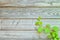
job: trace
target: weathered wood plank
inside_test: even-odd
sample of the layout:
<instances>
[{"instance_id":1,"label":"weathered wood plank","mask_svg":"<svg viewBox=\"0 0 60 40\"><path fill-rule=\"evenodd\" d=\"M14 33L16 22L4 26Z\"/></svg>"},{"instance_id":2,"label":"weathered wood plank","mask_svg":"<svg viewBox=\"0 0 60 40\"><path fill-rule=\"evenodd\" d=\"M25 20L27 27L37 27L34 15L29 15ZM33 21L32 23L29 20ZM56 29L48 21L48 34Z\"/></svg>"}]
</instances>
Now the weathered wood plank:
<instances>
[{"instance_id":1,"label":"weathered wood plank","mask_svg":"<svg viewBox=\"0 0 60 40\"><path fill-rule=\"evenodd\" d=\"M60 3L60 0L0 0L0 5L11 6L17 6L24 5L22 6L31 5L40 6L38 5L43 6L41 5L45 6L58 5L57 3Z\"/></svg>"},{"instance_id":2,"label":"weathered wood plank","mask_svg":"<svg viewBox=\"0 0 60 40\"><path fill-rule=\"evenodd\" d=\"M31 40L35 39L36 40L38 37L36 33L37 32L31 31L0 31L0 39L3 40L1 39L6 40L4 39L8 40L6 39L13 40L29 40L27 39Z\"/></svg>"},{"instance_id":3,"label":"weathered wood plank","mask_svg":"<svg viewBox=\"0 0 60 40\"><path fill-rule=\"evenodd\" d=\"M0 38L7 39L16 39L14 40L19 39L26 39L24 40L28 39L31 40L36 39L34 40L38 39L38 34L34 31L0 31Z\"/></svg>"},{"instance_id":4,"label":"weathered wood plank","mask_svg":"<svg viewBox=\"0 0 60 40\"><path fill-rule=\"evenodd\" d=\"M0 8L0 18L38 18L36 17L41 16L43 18L60 18L60 8Z\"/></svg>"},{"instance_id":5,"label":"weathered wood plank","mask_svg":"<svg viewBox=\"0 0 60 40\"><path fill-rule=\"evenodd\" d=\"M0 28L1 30L5 30L12 31L10 30L19 31L34 31L36 26L35 25L36 19L21 19L19 20L1 20L0 23ZM51 27L55 26L53 25L58 25L56 26L60 27L60 18L59 20L57 19L42 19L43 25L44 26L47 24L51 24L52 26Z\"/></svg>"},{"instance_id":6,"label":"weathered wood plank","mask_svg":"<svg viewBox=\"0 0 60 40\"><path fill-rule=\"evenodd\" d=\"M0 37L3 38L37 38L37 33L33 31L0 31Z\"/></svg>"},{"instance_id":7,"label":"weathered wood plank","mask_svg":"<svg viewBox=\"0 0 60 40\"><path fill-rule=\"evenodd\" d=\"M35 39L39 39L39 37L37 33L35 32L37 31L0 31L0 38L2 38L9 39L7 38L12 39L31 39L31 40ZM41 34L40 37L42 39L46 39L47 36L44 34L45 35ZM60 33L60 32L59 31L59 33ZM59 37L60 37L60 36L59 35Z\"/></svg>"}]
</instances>

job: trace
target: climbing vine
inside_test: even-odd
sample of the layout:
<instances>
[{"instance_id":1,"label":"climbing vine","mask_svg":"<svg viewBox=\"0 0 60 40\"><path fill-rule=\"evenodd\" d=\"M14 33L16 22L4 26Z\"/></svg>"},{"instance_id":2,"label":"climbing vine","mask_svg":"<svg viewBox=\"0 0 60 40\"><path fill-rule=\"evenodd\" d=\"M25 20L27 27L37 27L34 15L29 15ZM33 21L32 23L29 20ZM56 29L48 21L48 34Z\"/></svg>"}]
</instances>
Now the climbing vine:
<instances>
[{"instance_id":1,"label":"climbing vine","mask_svg":"<svg viewBox=\"0 0 60 40\"><path fill-rule=\"evenodd\" d=\"M35 21L35 25L39 28L37 28L37 31L40 35L41 32L45 32L43 33L48 34L47 37L48 39L53 40L60 40L59 35L58 37L58 33L59 29L58 26L53 26L52 28L50 24L46 24L44 28L43 26L43 22L41 21L41 17L38 17L36 23Z\"/></svg>"}]
</instances>

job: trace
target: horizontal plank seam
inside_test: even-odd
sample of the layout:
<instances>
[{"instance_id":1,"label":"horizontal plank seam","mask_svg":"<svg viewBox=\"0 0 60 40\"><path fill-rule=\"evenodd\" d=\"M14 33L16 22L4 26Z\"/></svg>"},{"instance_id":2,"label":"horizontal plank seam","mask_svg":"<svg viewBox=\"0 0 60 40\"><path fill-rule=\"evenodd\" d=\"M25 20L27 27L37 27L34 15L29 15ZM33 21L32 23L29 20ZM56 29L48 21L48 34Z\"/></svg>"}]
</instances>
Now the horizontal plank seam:
<instances>
[{"instance_id":1,"label":"horizontal plank seam","mask_svg":"<svg viewBox=\"0 0 60 40\"><path fill-rule=\"evenodd\" d=\"M38 19L36 18L0 18L0 20L16 20L27 19ZM43 19L60 19L60 18L40 18Z\"/></svg>"},{"instance_id":2,"label":"horizontal plank seam","mask_svg":"<svg viewBox=\"0 0 60 40\"><path fill-rule=\"evenodd\" d=\"M60 8L60 6L0 6L0 8Z\"/></svg>"},{"instance_id":3,"label":"horizontal plank seam","mask_svg":"<svg viewBox=\"0 0 60 40\"><path fill-rule=\"evenodd\" d=\"M37 31L34 29L0 29L0 31Z\"/></svg>"}]
</instances>

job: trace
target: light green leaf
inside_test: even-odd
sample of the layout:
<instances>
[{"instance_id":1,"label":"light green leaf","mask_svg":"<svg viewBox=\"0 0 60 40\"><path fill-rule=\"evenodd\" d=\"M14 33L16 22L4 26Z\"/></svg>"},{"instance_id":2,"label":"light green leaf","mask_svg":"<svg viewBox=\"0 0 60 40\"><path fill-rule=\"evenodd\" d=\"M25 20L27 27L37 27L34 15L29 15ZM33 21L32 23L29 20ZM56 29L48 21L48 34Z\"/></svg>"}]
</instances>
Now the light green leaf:
<instances>
[{"instance_id":1,"label":"light green leaf","mask_svg":"<svg viewBox=\"0 0 60 40\"><path fill-rule=\"evenodd\" d=\"M39 24L38 20L35 24L37 27Z\"/></svg>"},{"instance_id":2,"label":"light green leaf","mask_svg":"<svg viewBox=\"0 0 60 40\"><path fill-rule=\"evenodd\" d=\"M57 32L58 32L59 28L57 26L53 26L53 30Z\"/></svg>"},{"instance_id":3,"label":"light green leaf","mask_svg":"<svg viewBox=\"0 0 60 40\"><path fill-rule=\"evenodd\" d=\"M50 24L46 24L46 27L49 28L50 28L51 25Z\"/></svg>"},{"instance_id":4,"label":"light green leaf","mask_svg":"<svg viewBox=\"0 0 60 40\"><path fill-rule=\"evenodd\" d=\"M46 28L44 29L45 33L50 33L50 29Z\"/></svg>"},{"instance_id":5,"label":"light green leaf","mask_svg":"<svg viewBox=\"0 0 60 40\"><path fill-rule=\"evenodd\" d=\"M50 35L48 35L48 38L51 39L53 37Z\"/></svg>"},{"instance_id":6,"label":"light green leaf","mask_svg":"<svg viewBox=\"0 0 60 40\"><path fill-rule=\"evenodd\" d=\"M54 38L54 40L59 40L56 38Z\"/></svg>"},{"instance_id":7,"label":"light green leaf","mask_svg":"<svg viewBox=\"0 0 60 40\"><path fill-rule=\"evenodd\" d=\"M40 15L37 19L39 22L41 19Z\"/></svg>"},{"instance_id":8,"label":"light green leaf","mask_svg":"<svg viewBox=\"0 0 60 40\"><path fill-rule=\"evenodd\" d=\"M38 33L42 32L43 30L42 26L41 28L40 26L37 31L38 31Z\"/></svg>"},{"instance_id":9,"label":"light green leaf","mask_svg":"<svg viewBox=\"0 0 60 40\"><path fill-rule=\"evenodd\" d=\"M38 21L34 24L38 26L42 26L43 23L40 21Z\"/></svg>"}]
</instances>

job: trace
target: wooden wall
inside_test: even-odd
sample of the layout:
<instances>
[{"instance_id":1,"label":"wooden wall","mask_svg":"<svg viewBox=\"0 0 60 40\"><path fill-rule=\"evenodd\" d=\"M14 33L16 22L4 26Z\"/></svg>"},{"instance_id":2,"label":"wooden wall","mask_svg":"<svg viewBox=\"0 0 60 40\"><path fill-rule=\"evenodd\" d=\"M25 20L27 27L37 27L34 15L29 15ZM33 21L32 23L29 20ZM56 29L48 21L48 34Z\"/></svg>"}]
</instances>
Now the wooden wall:
<instances>
[{"instance_id":1,"label":"wooden wall","mask_svg":"<svg viewBox=\"0 0 60 40\"><path fill-rule=\"evenodd\" d=\"M59 4L60 0L52 0L54 1L50 0L0 0L0 39L3 40L38 40L38 38L39 38L37 33L35 29L36 26L35 25L36 20L38 16L41 16L42 18L43 24L45 27L45 24L49 24L53 25L50 27L54 27L52 26L56 25L59 27L60 27L60 2ZM42 40L46 39L44 38L45 39L40 39Z\"/></svg>"}]
</instances>

